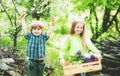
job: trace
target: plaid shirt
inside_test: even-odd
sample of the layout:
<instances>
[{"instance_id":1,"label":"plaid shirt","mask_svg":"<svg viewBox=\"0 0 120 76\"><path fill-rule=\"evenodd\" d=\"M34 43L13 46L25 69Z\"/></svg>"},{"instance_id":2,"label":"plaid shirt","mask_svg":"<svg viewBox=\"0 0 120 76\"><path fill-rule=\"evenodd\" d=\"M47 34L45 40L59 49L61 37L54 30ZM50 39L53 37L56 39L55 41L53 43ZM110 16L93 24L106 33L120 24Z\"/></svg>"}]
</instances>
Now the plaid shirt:
<instances>
[{"instance_id":1,"label":"plaid shirt","mask_svg":"<svg viewBox=\"0 0 120 76\"><path fill-rule=\"evenodd\" d=\"M28 34L24 37L28 40L27 55L29 58L29 59L38 60L40 58L46 57L45 56L45 49L46 51L45 47L46 48L45 44L49 37L47 37L47 35L42 33L42 34L38 36L34 36L34 35L30 33L26 33Z\"/></svg>"}]
</instances>

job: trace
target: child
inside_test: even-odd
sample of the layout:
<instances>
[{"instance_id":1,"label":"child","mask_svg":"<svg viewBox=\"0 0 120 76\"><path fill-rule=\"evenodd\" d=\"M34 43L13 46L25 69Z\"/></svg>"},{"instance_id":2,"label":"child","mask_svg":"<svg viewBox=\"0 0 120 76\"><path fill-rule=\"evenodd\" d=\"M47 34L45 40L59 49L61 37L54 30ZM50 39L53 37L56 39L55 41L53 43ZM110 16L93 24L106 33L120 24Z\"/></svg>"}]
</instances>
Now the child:
<instances>
[{"instance_id":1,"label":"child","mask_svg":"<svg viewBox=\"0 0 120 76\"><path fill-rule=\"evenodd\" d=\"M66 51L69 51L70 60L72 63L73 57L75 57L77 53L82 54L82 56L88 52L88 50L90 50L94 53L98 53L100 58L101 58L101 53L100 55L99 51L93 44L88 36L88 34L86 32L86 26L84 22L80 19L75 19L72 23L71 30L70 28L70 33L69 37L68 37L66 42L65 43L64 47L62 49L62 53L61 51L59 56L60 60L60 64L63 65L64 65L64 60L63 56L66 52L69 53ZM85 76L86 73L82 73L81 76ZM79 76L77 75L76 75L74 76ZM80 74L78 75L80 76Z\"/></svg>"},{"instance_id":2,"label":"child","mask_svg":"<svg viewBox=\"0 0 120 76\"><path fill-rule=\"evenodd\" d=\"M25 21L26 14L22 14L21 17L22 29L26 39L28 40L27 55L29 59L28 62L28 76L43 76L45 65L44 61L45 55L45 51L46 47L45 44L48 39L49 39L50 35L53 30L54 22L54 18L53 16L51 23L52 21L50 28L47 33L44 34L43 32L44 28L44 26L42 22L38 21L33 21L30 25L30 32L27 32Z\"/></svg>"}]
</instances>

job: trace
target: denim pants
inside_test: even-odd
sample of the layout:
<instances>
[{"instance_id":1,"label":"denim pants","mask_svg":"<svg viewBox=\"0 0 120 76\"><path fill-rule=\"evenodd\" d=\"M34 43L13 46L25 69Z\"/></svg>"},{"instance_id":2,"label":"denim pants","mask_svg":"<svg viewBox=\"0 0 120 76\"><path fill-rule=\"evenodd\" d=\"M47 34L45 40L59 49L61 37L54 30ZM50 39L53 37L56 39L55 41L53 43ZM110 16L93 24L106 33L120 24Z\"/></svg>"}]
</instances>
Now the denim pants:
<instances>
[{"instance_id":1,"label":"denim pants","mask_svg":"<svg viewBox=\"0 0 120 76\"><path fill-rule=\"evenodd\" d=\"M43 76L45 67L45 65L44 61L39 61L29 60L28 63L28 76Z\"/></svg>"}]
</instances>

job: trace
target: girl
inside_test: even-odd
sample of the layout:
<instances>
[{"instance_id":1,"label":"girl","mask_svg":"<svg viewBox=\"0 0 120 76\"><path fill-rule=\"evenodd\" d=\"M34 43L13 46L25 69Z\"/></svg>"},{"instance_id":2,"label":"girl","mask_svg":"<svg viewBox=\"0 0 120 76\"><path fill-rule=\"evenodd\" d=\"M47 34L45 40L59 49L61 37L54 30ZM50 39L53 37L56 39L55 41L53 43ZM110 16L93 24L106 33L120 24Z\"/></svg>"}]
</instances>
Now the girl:
<instances>
[{"instance_id":1,"label":"girl","mask_svg":"<svg viewBox=\"0 0 120 76\"><path fill-rule=\"evenodd\" d=\"M66 52L69 53L66 51L69 51L70 61L72 62L74 58L76 55L76 53L80 53L79 54L81 53L82 56L87 53L88 53L88 50L91 50L92 53L96 53L99 54L100 59L101 57L101 53L100 55L99 51L94 45L91 41L90 38L89 38L87 33L86 32L86 27L85 23L81 20L79 19L75 19L72 23L71 30L70 28L70 33L69 37L68 37L66 42L65 43L64 47L62 48L62 52L61 52L59 57L60 59L60 64L63 65L64 65L64 60L63 56ZM82 73L81 76L86 76L86 73ZM78 76L78 75L74 75L77 76ZM80 73L79 75L80 76Z\"/></svg>"}]
</instances>

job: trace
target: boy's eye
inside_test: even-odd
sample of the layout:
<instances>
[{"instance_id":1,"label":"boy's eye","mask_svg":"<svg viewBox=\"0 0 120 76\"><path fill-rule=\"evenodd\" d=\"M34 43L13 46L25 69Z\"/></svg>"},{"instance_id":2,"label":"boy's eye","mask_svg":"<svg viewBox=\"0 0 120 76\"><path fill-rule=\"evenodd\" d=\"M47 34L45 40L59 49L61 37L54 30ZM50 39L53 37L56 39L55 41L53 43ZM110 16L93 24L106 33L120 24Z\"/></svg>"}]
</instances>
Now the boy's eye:
<instances>
[{"instance_id":1,"label":"boy's eye","mask_svg":"<svg viewBox=\"0 0 120 76\"><path fill-rule=\"evenodd\" d=\"M77 28L80 28L78 25Z\"/></svg>"},{"instance_id":2,"label":"boy's eye","mask_svg":"<svg viewBox=\"0 0 120 76\"><path fill-rule=\"evenodd\" d=\"M33 30L40 30L40 28L33 28Z\"/></svg>"},{"instance_id":3,"label":"boy's eye","mask_svg":"<svg viewBox=\"0 0 120 76\"><path fill-rule=\"evenodd\" d=\"M40 30L40 28L37 29Z\"/></svg>"}]
</instances>

